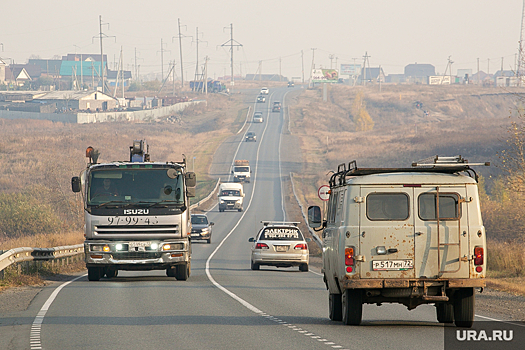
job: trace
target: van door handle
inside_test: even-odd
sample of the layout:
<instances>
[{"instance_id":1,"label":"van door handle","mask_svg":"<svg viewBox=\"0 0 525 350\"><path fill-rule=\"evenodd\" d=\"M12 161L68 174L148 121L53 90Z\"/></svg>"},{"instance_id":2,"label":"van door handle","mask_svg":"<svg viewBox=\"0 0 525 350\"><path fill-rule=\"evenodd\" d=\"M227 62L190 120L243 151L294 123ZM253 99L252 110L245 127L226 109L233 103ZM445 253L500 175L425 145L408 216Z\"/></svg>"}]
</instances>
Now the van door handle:
<instances>
[{"instance_id":1,"label":"van door handle","mask_svg":"<svg viewBox=\"0 0 525 350\"><path fill-rule=\"evenodd\" d=\"M415 232L415 235L419 236L423 234L423 232Z\"/></svg>"}]
</instances>

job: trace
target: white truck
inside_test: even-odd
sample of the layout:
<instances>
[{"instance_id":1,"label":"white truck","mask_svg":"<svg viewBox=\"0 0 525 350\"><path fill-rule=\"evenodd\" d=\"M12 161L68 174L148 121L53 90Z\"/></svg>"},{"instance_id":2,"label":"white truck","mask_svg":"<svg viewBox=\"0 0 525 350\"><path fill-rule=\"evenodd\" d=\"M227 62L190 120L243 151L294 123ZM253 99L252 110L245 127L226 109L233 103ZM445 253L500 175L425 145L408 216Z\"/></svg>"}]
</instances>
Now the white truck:
<instances>
[{"instance_id":1,"label":"white truck","mask_svg":"<svg viewBox=\"0 0 525 350\"><path fill-rule=\"evenodd\" d=\"M471 165L489 165L489 163L471 164L460 156L452 157L436 157L419 163L414 163L412 168L358 168L355 161L340 165L330 179L330 194L326 219L322 219L320 208L314 205L308 209L310 227L323 229L323 268L324 278L329 294L329 316L331 320L342 321L349 326L361 324L363 304L401 303L410 310L422 304L435 304L438 323L454 323L459 327L471 327L474 319L474 289L485 287L486 259L486 236L481 216L476 174Z\"/></svg>"},{"instance_id":2,"label":"white truck","mask_svg":"<svg viewBox=\"0 0 525 350\"><path fill-rule=\"evenodd\" d=\"M166 270L167 276L174 277L178 280L187 280L191 270L191 246L190 241L191 227L189 198L195 196L196 179L194 172L187 172L185 159L181 162L151 162L145 140L134 141L130 149L130 161L118 161L106 163L97 163L99 153L90 146L85 152L90 161L80 176L72 178L72 192L81 192L83 197L85 224L85 235L84 250L89 281L96 281L105 276L109 278L116 277L119 270Z\"/></svg>"},{"instance_id":3,"label":"white truck","mask_svg":"<svg viewBox=\"0 0 525 350\"><path fill-rule=\"evenodd\" d=\"M240 212L243 210L243 200L245 195L243 191L243 185L240 183L221 183L219 187L218 199L219 201L219 211L222 212L226 210L236 210Z\"/></svg>"},{"instance_id":4,"label":"white truck","mask_svg":"<svg viewBox=\"0 0 525 350\"><path fill-rule=\"evenodd\" d=\"M248 160L235 160L232 172L233 176L234 182L245 182L250 183L251 175L251 171L250 167L249 162Z\"/></svg>"}]
</instances>

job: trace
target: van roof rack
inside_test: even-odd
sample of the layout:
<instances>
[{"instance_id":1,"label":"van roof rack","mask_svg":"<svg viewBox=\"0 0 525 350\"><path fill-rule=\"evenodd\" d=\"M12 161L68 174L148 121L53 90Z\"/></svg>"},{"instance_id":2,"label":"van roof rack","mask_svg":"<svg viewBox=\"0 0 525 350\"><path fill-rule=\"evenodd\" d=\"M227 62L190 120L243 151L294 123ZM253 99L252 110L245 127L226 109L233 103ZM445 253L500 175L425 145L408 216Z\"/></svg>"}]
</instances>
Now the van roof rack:
<instances>
[{"instance_id":1,"label":"van roof rack","mask_svg":"<svg viewBox=\"0 0 525 350\"><path fill-rule=\"evenodd\" d=\"M358 168L355 160L348 163L348 169L346 163L340 164L335 172L331 176L329 182L330 187L341 186L346 183L346 178L350 176L360 176L376 174L408 172L418 172L441 173L451 174L465 172L471 177L478 181L478 175L470 166L490 166L490 162L480 163L469 163L468 160L459 155L457 156L447 157L437 156L427 158L417 162L413 162L411 168Z\"/></svg>"}]
</instances>

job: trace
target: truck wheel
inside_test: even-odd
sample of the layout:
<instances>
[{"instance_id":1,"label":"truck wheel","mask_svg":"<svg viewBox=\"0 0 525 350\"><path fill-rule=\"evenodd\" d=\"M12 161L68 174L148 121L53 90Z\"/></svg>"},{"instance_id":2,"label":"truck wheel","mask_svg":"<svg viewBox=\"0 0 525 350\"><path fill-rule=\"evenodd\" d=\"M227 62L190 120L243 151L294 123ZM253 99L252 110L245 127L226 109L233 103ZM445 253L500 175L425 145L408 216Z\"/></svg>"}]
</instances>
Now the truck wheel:
<instances>
[{"instance_id":1,"label":"truck wheel","mask_svg":"<svg viewBox=\"0 0 525 350\"><path fill-rule=\"evenodd\" d=\"M362 318L362 290L358 289L346 289L342 296L342 320L345 325L360 325Z\"/></svg>"},{"instance_id":2,"label":"truck wheel","mask_svg":"<svg viewBox=\"0 0 525 350\"><path fill-rule=\"evenodd\" d=\"M255 263L252 260L251 263L251 270L258 270L260 269L260 265Z\"/></svg>"},{"instance_id":3,"label":"truck wheel","mask_svg":"<svg viewBox=\"0 0 525 350\"><path fill-rule=\"evenodd\" d=\"M462 288L455 292L454 297L454 304L453 308L454 312L455 325L458 327L463 327L468 328L472 327L474 319L474 307L475 303L474 290L473 288Z\"/></svg>"},{"instance_id":4,"label":"truck wheel","mask_svg":"<svg viewBox=\"0 0 525 350\"><path fill-rule=\"evenodd\" d=\"M106 272L106 277L109 278L115 278L117 275L118 271L114 269L107 269Z\"/></svg>"},{"instance_id":5,"label":"truck wheel","mask_svg":"<svg viewBox=\"0 0 525 350\"><path fill-rule=\"evenodd\" d=\"M211 237L207 239L207 244L210 244L211 242Z\"/></svg>"},{"instance_id":6,"label":"truck wheel","mask_svg":"<svg viewBox=\"0 0 525 350\"><path fill-rule=\"evenodd\" d=\"M341 294L329 294L329 316L330 320L335 321L342 321L342 303Z\"/></svg>"},{"instance_id":7,"label":"truck wheel","mask_svg":"<svg viewBox=\"0 0 525 350\"><path fill-rule=\"evenodd\" d=\"M190 265L189 263L186 263L182 264L176 265L175 269L176 269L175 273L175 277L177 280L181 280L185 281L189 278L190 274Z\"/></svg>"},{"instance_id":8,"label":"truck wheel","mask_svg":"<svg viewBox=\"0 0 525 350\"><path fill-rule=\"evenodd\" d=\"M166 270L166 275L169 277L175 277L175 268L169 267Z\"/></svg>"},{"instance_id":9,"label":"truck wheel","mask_svg":"<svg viewBox=\"0 0 525 350\"><path fill-rule=\"evenodd\" d=\"M440 323L447 323L449 324L454 322L454 309L452 304L438 303L435 305L436 309L437 321Z\"/></svg>"},{"instance_id":10,"label":"truck wheel","mask_svg":"<svg viewBox=\"0 0 525 350\"><path fill-rule=\"evenodd\" d=\"M88 280L91 281L99 281L102 276L103 268L97 267L88 267Z\"/></svg>"},{"instance_id":11,"label":"truck wheel","mask_svg":"<svg viewBox=\"0 0 525 350\"><path fill-rule=\"evenodd\" d=\"M299 266L299 270L302 272L308 272L309 268L308 264L304 263L306 264L302 264Z\"/></svg>"},{"instance_id":12,"label":"truck wheel","mask_svg":"<svg viewBox=\"0 0 525 350\"><path fill-rule=\"evenodd\" d=\"M242 212L243 208L239 208L238 211L241 212Z\"/></svg>"},{"instance_id":13,"label":"truck wheel","mask_svg":"<svg viewBox=\"0 0 525 350\"><path fill-rule=\"evenodd\" d=\"M219 212L223 212L224 210L225 209L219 208Z\"/></svg>"}]
</instances>

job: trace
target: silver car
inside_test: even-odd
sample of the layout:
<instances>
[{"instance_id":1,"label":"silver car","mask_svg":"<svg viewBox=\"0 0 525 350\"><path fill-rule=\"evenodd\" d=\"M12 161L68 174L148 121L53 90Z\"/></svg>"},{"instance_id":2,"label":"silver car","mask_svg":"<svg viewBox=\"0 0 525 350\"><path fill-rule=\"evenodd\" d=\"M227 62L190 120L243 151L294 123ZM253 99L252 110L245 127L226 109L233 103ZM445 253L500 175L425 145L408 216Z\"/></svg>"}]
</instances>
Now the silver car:
<instances>
[{"instance_id":1,"label":"silver car","mask_svg":"<svg viewBox=\"0 0 525 350\"><path fill-rule=\"evenodd\" d=\"M191 231L191 240L205 240L209 243L211 243L212 227L215 223L209 221L206 215L202 214L192 214L191 217L192 230Z\"/></svg>"},{"instance_id":2,"label":"silver car","mask_svg":"<svg viewBox=\"0 0 525 350\"><path fill-rule=\"evenodd\" d=\"M264 265L280 267L287 267L298 266L300 271L304 272L308 271L309 257L309 251L307 242L311 239L305 239L303 235L297 226L298 222L262 222L263 226L255 238L251 237L248 241L253 243L251 250L251 270L259 270L260 266Z\"/></svg>"}]
</instances>

